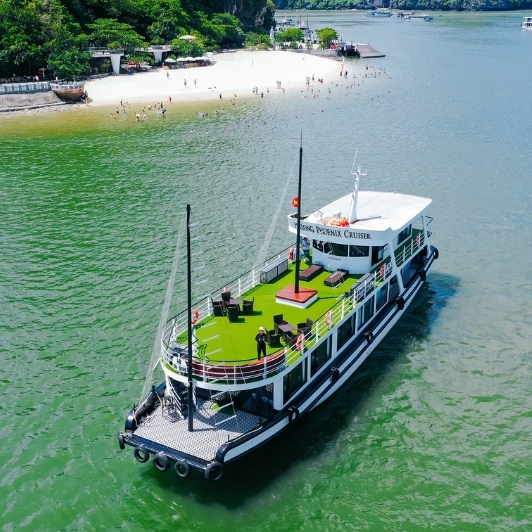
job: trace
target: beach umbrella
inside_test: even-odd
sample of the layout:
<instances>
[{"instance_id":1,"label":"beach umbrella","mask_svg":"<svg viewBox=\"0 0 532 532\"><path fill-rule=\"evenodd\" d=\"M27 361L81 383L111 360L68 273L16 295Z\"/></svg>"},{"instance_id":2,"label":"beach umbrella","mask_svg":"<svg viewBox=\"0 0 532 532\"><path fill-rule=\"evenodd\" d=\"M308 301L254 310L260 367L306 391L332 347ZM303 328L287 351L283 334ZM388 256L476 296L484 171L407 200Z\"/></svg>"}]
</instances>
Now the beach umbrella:
<instances>
[{"instance_id":1,"label":"beach umbrella","mask_svg":"<svg viewBox=\"0 0 532 532\"><path fill-rule=\"evenodd\" d=\"M166 58L164 62L169 63L176 63L177 61L175 59L171 58Z\"/></svg>"},{"instance_id":2,"label":"beach umbrella","mask_svg":"<svg viewBox=\"0 0 532 532\"><path fill-rule=\"evenodd\" d=\"M191 35L184 35L178 38L181 40L192 40L196 39L196 37Z\"/></svg>"},{"instance_id":3,"label":"beach umbrella","mask_svg":"<svg viewBox=\"0 0 532 532\"><path fill-rule=\"evenodd\" d=\"M194 58L192 57L187 57L181 60L185 61L194 61Z\"/></svg>"}]
</instances>

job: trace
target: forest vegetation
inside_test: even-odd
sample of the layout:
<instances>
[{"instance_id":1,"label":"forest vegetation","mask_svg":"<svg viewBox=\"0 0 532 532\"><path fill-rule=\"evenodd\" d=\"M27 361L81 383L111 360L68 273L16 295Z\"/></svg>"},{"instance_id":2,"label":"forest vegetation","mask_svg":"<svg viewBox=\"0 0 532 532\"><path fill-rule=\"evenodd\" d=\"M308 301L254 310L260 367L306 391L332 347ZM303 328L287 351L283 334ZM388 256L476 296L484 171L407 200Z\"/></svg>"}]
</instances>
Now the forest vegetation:
<instances>
[{"instance_id":1,"label":"forest vegetation","mask_svg":"<svg viewBox=\"0 0 532 532\"><path fill-rule=\"evenodd\" d=\"M258 45L265 42L270 28L274 23L275 4L270 0L0 0L0 77L25 76L36 76L42 68L50 69L61 78L74 78L91 71L89 46L121 49L132 57L143 54L137 51L151 44L172 43L172 50L176 56L185 55L199 56L208 51L228 47L241 47L249 38L249 42ZM178 37L190 34L194 39L182 40ZM143 58L149 60L146 53Z\"/></svg>"}]
</instances>

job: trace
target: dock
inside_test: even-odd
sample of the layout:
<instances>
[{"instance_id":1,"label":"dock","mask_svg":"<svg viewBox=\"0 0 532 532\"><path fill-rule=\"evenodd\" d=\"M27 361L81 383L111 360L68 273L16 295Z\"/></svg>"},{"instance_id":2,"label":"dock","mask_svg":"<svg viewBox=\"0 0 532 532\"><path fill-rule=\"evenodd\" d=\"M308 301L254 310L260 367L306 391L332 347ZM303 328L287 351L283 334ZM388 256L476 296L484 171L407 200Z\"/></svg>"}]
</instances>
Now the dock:
<instances>
[{"instance_id":1,"label":"dock","mask_svg":"<svg viewBox=\"0 0 532 532\"><path fill-rule=\"evenodd\" d=\"M368 44L357 43L353 42L343 41L336 41L334 44L336 50L339 50L342 55L354 55L360 57L361 59L368 58L374 58L385 57L385 54L377 50Z\"/></svg>"}]
</instances>

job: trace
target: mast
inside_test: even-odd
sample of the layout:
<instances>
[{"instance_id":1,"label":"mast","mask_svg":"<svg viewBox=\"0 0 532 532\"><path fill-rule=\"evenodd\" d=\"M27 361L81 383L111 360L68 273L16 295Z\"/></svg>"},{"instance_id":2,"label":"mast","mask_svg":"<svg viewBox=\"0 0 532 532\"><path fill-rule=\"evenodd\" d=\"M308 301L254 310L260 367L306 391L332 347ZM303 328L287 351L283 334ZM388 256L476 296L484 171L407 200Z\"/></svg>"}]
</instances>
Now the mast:
<instances>
[{"instance_id":1,"label":"mast","mask_svg":"<svg viewBox=\"0 0 532 532\"><path fill-rule=\"evenodd\" d=\"M303 152L302 143L302 133L301 135L301 141L299 157L299 169L298 192L297 225L296 248L296 257L295 280L295 288L294 292L299 294L299 283L300 261L300 230L301 208L301 192L302 170L302 156Z\"/></svg>"},{"instance_id":2,"label":"mast","mask_svg":"<svg viewBox=\"0 0 532 532\"><path fill-rule=\"evenodd\" d=\"M193 433L193 414L194 410L193 399L192 360L192 329L191 314L192 310L191 279L191 255L190 232L190 217L191 211L190 204L187 204L187 302L188 318L187 322L188 330L188 407L188 431Z\"/></svg>"}]
</instances>

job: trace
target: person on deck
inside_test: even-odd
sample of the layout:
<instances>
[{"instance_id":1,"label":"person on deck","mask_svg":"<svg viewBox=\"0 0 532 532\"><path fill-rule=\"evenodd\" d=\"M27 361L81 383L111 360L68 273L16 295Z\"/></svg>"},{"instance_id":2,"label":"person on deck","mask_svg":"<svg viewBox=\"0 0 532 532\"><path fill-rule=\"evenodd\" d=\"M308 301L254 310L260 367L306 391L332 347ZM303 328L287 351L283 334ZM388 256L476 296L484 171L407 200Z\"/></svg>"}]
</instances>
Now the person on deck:
<instances>
[{"instance_id":1,"label":"person on deck","mask_svg":"<svg viewBox=\"0 0 532 532\"><path fill-rule=\"evenodd\" d=\"M265 331L263 327L260 327L259 330L258 334L256 335L255 339L257 343L257 353L259 360L261 357L261 353L265 358L266 354L266 347L267 337Z\"/></svg>"},{"instance_id":2,"label":"person on deck","mask_svg":"<svg viewBox=\"0 0 532 532\"><path fill-rule=\"evenodd\" d=\"M310 255L310 242L308 238L304 237L302 241L302 245L301 245L304 257L305 260L310 263L311 258Z\"/></svg>"}]
</instances>

